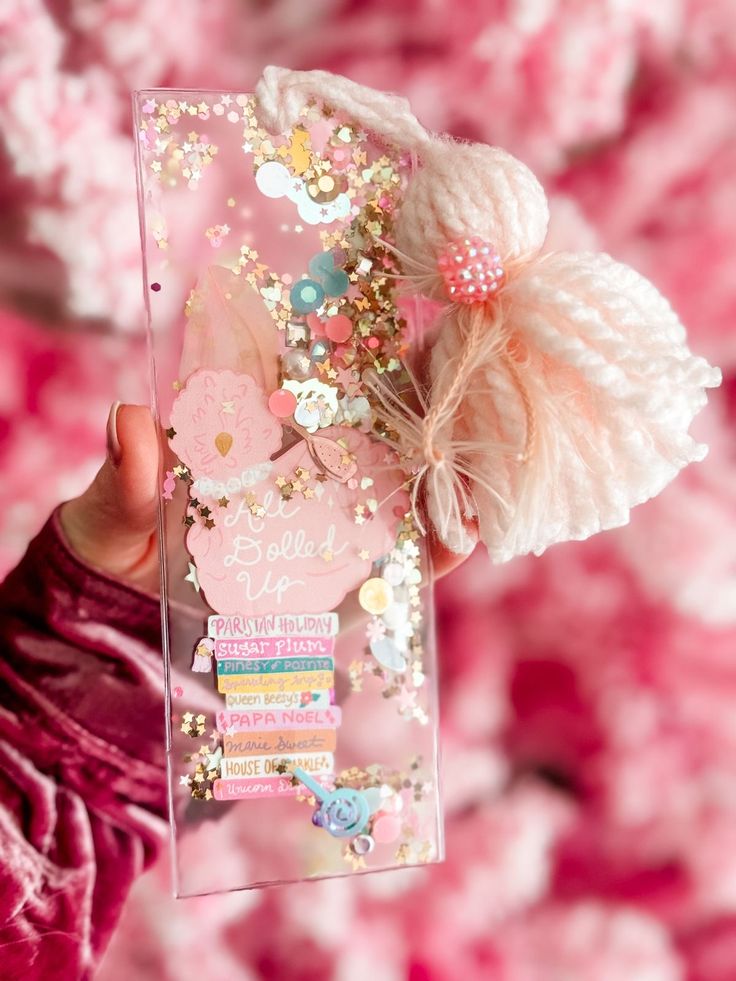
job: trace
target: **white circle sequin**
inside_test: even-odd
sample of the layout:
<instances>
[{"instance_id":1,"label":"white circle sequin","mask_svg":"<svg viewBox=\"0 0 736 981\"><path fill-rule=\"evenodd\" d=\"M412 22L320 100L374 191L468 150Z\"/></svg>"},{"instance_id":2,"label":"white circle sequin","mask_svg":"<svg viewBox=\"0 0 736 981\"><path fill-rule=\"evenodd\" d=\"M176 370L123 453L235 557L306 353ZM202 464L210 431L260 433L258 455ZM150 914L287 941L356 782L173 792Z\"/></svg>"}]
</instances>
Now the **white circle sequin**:
<instances>
[{"instance_id":1,"label":"white circle sequin","mask_svg":"<svg viewBox=\"0 0 736 981\"><path fill-rule=\"evenodd\" d=\"M394 562L390 562L383 568L382 577L392 586L398 586L404 581L405 573L403 567L398 563Z\"/></svg>"},{"instance_id":2,"label":"white circle sequin","mask_svg":"<svg viewBox=\"0 0 736 981\"><path fill-rule=\"evenodd\" d=\"M291 177L286 167L278 161L269 161L262 164L255 173L255 182L260 192L269 198L280 198L287 194L290 185Z\"/></svg>"}]
</instances>

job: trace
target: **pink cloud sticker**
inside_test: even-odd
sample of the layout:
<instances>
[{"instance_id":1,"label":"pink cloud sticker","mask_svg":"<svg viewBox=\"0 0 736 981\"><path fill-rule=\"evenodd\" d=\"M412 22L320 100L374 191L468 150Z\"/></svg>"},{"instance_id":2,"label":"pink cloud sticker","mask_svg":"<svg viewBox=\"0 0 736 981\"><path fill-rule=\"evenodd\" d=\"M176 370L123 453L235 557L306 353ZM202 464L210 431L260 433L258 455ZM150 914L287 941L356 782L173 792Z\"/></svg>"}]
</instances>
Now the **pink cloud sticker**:
<instances>
[{"instance_id":1,"label":"pink cloud sticker","mask_svg":"<svg viewBox=\"0 0 736 981\"><path fill-rule=\"evenodd\" d=\"M214 510L216 527L209 529L199 522L190 528L185 542L196 563L202 592L213 609L222 614L258 615L281 612L312 613L331 609L369 576L372 561L384 555L394 545L399 517L409 506L408 495L402 486L406 478L395 457L384 445L356 430L333 426L320 432L321 437L344 440L347 451L354 456L357 467L355 479L343 484L329 477L321 483L313 480L319 469L311 455L306 440L298 443L277 459L273 473L250 486L247 492L231 498L227 509ZM296 494L285 500L274 478L295 473L299 467L310 472L313 497Z\"/></svg>"}]
</instances>

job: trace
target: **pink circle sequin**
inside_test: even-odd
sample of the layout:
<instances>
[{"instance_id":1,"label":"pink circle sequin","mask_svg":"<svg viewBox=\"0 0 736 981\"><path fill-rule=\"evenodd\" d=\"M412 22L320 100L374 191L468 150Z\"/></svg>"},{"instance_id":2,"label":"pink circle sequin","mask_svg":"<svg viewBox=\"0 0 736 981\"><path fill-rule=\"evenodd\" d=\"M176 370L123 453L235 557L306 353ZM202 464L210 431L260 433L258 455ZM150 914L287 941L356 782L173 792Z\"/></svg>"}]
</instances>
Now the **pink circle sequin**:
<instances>
[{"instance_id":1,"label":"pink circle sequin","mask_svg":"<svg viewBox=\"0 0 736 981\"><path fill-rule=\"evenodd\" d=\"M373 837L376 842L383 843L388 843L396 840L400 836L402 823L400 817L393 815L380 815L375 821L373 828Z\"/></svg>"},{"instance_id":2,"label":"pink circle sequin","mask_svg":"<svg viewBox=\"0 0 736 981\"><path fill-rule=\"evenodd\" d=\"M285 389L277 389L269 395L268 406L272 414L278 418L286 418L292 415L297 405L297 401L295 396L292 392Z\"/></svg>"},{"instance_id":3,"label":"pink circle sequin","mask_svg":"<svg viewBox=\"0 0 736 981\"><path fill-rule=\"evenodd\" d=\"M486 302L498 292L505 280L505 272L501 262L501 258L494 246L477 237L473 237L449 243L438 259L438 268L443 279L448 296L452 301L469 304Z\"/></svg>"},{"instance_id":4,"label":"pink circle sequin","mask_svg":"<svg viewBox=\"0 0 736 981\"><path fill-rule=\"evenodd\" d=\"M353 328L352 322L346 315L337 314L328 319L325 326L325 332L327 336L331 341L339 343L347 341L352 336Z\"/></svg>"}]
</instances>

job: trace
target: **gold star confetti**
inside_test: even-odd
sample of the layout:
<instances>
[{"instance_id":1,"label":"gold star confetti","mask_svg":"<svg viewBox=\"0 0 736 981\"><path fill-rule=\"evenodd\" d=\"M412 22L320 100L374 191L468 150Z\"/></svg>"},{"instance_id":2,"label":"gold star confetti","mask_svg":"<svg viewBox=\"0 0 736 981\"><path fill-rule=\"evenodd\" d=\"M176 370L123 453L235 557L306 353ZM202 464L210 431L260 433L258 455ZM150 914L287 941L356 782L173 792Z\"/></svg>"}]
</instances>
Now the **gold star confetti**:
<instances>
[{"instance_id":1,"label":"gold star confetti","mask_svg":"<svg viewBox=\"0 0 736 981\"><path fill-rule=\"evenodd\" d=\"M365 665L363 661L359 660L354 660L349 665L348 671L351 684L351 690L357 692L361 691L363 682L362 677Z\"/></svg>"},{"instance_id":2,"label":"gold star confetti","mask_svg":"<svg viewBox=\"0 0 736 981\"><path fill-rule=\"evenodd\" d=\"M366 863L364 857L357 855L351 850L349 845L345 845L342 854L346 862L351 865L353 871L356 871L360 869L366 868Z\"/></svg>"}]
</instances>

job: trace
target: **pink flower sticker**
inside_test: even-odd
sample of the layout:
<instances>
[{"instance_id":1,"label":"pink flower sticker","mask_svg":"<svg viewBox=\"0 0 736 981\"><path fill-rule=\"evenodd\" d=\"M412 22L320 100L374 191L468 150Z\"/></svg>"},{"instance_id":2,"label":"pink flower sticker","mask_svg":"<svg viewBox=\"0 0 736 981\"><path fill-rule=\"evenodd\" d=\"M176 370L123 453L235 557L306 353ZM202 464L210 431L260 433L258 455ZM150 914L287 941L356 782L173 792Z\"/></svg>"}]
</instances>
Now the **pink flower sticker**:
<instances>
[{"instance_id":1,"label":"pink flower sticker","mask_svg":"<svg viewBox=\"0 0 736 981\"><path fill-rule=\"evenodd\" d=\"M190 470L195 481L202 478L222 484L221 493L233 486L237 487L247 469L266 462L281 445L282 426L269 410L265 394L251 376L227 370L199 370L192 374L173 404L170 423L175 432L169 443L179 458Z\"/></svg>"},{"instance_id":2,"label":"pink flower sticker","mask_svg":"<svg viewBox=\"0 0 736 981\"><path fill-rule=\"evenodd\" d=\"M410 506L404 484L406 477L393 454L383 445L357 430L344 427L331 427L320 431L320 437L344 440L345 452L355 458L357 483L353 488L332 478L314 481L320 469L303 440L277 459L272 473L248 488L248 492L231 498L227 508L216 510L213 529L198 521L190 528L185 542L197 565L200 586L210 606L220 613L250 616L276 612L311 613L334 609L348 593L359 586L370 574L372 562L386 554L393 547L400 518ZM296 493L285 498L276 480L299 471L310 474L309 494ZM369 491L360 489L361 477L372 477Z\"/></svg>"}]
</instances>

